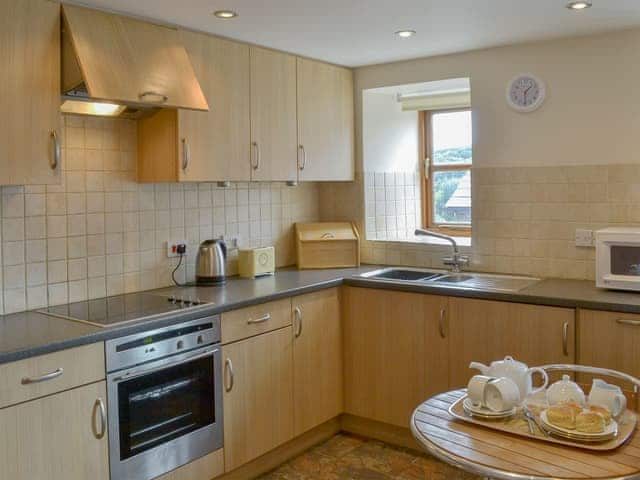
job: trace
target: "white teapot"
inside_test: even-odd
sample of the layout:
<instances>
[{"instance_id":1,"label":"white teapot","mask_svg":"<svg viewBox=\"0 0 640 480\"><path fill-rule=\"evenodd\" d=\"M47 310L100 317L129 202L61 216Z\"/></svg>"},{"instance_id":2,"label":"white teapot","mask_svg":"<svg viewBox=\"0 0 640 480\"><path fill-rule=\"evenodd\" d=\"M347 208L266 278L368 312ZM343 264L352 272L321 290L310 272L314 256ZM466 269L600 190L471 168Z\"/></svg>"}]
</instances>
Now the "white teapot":
<instances>
[{"instance_id":1,"label":"white teapot","mask_svg":"<svg viewBox=\"0 0 640 480\"><path fill-rule=\"evenodd\" d=\"M529 395L537 393L545 389L548 383L548 375L544 370L538 367L529 368L526 364L515 360L510 355L501 360L492 362L490 366L485 365L477 362L471 362L469 368L477 369L484 375L492 377L505 377L510 379L517 385L520 392L520 400L522 401ZM543 379L543 384L534 389L532 385L532 377L533 373L539 373Z\"/></svg>"}]
</instances>

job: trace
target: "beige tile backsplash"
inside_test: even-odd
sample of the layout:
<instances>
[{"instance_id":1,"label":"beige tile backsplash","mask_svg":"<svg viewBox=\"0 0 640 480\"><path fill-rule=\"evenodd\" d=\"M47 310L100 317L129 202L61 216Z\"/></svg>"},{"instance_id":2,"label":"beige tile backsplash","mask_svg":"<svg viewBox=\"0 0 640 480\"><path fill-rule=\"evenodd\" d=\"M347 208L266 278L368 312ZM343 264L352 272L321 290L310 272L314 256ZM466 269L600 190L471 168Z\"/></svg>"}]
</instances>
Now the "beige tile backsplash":
<instances>
[{"instance_id":1,"label":"beige tile backsplash","mask_svg":"<svg viewBox=\"0 0 640 480\"><path fill-rule=\"evenodd\" d=\"M0 258L0 314L171 285L170 274L178 259L167 259L164 243L169 239L186 239L189 245L188 261L178 272L178 279L193 279L196 249L201 240L222 235L240 236L242 246L275 245L278 266L294 263L292 228L294 222L319 219L319 193L317 184L288 187L280 183L239 183L225 189L209 183L189 184L136 184L136 123L129 120L66 116L64 120L63 184L58 186L2 187L0 236L2 247ZM232 273L237 269L233 253L228 265Z\"/></svg>"},{"instance_id":2,"label":"beige tile backsplash","mask_svg":"<svg viewBox=\"0 0 640 480\"><path fill-rule=\"evenodd\" d=\"M611 226L629 226L640 225L640 165L604 165L543 167L475 168L472 177L473 215L473 234L471 247L462 248L471 255L474 270L574 279L593 279L595 273L594 248L575 247L575 229L594 230ZM368 263L433 267L442 267L441 257L449 251L448 247L399 241L376 241L372 235L362 242L362 261ZM322 198L331 198L322 204L322 218L336 218L356 220L361 230L371 232L365 209L353 207L353 197L365 198L367 186L366 175L359 174L355 183L349 186L334 184L321 187Z\"/></svg>"}]
</instances>

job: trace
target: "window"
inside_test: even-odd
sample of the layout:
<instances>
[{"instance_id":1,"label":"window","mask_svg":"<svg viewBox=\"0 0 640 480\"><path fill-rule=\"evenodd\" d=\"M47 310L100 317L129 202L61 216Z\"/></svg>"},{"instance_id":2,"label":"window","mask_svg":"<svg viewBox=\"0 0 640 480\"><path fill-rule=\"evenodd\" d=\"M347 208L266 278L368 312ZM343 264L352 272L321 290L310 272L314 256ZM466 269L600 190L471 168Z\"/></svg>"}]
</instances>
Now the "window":
<instances>
[{"instance_id":1,"label":"window","mask_svg":"<svg viewBox=\"0 0 640 480\"><path fill-rule=\"evenodd\" d=\"M470 109L455 110L427 111L421 112L424 162L421 166L423 181L424 214L423 223L429 228L453 235L471 235L471 177L472 155L472 126Z\"/></svg>"}]
</instances>

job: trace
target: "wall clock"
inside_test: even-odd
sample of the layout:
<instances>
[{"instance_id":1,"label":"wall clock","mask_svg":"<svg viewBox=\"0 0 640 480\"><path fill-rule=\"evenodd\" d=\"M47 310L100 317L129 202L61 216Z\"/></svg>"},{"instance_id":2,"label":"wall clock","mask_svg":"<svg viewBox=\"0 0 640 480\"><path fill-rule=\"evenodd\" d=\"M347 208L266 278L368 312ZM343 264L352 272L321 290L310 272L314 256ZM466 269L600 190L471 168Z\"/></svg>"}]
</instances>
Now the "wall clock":
<instances>
[{"instance_id":1,"label":"wall clock","mask_svg":"<svg viewBox=\"0 0 640 480\"><path fill-rule=\"evenodd\" d=\"M530 74L521 74L512 79L507 86L506 98L510 107L519 112L532 112L541 106L545 98L546 90L544 82L535 76Z\"/></svg>"}]
</instances>

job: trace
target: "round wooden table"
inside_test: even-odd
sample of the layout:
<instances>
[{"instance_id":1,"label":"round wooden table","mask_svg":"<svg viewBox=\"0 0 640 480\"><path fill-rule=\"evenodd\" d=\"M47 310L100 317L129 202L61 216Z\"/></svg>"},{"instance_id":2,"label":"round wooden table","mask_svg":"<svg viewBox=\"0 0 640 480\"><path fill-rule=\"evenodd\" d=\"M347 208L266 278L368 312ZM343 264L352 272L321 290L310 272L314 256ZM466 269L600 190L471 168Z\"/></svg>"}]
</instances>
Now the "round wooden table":
<instances>
[{"instance_id":1,"label":"round wooden table","mask_svg":"<svg viewBox=\"0 0 640 480\"><path fill-rule=\"evenodd\" d=\"M516 480L604 479L609 480L623 480L640 479L640 436L635 431L627 443L615 450L603 452L595 452L553 444L495 431L454 419L448 411L449 407L466 393L463 389L435 396L423 403L414 411L411 421L411 429L416 440L434 457L470 473L493 479Z\"/></svg>"}]
</instances>

